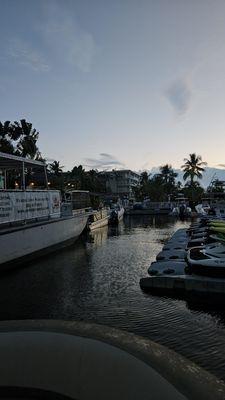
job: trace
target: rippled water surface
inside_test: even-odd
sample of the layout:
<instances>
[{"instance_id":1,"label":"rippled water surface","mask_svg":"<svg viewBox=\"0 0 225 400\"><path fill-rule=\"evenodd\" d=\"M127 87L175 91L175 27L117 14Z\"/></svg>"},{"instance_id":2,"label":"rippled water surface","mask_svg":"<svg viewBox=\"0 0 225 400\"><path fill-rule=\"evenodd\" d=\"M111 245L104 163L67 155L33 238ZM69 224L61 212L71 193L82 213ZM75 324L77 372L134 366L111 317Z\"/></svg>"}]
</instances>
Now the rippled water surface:
<instances>
[{"instance_id":1,"label":"rippled water surface","mask_svg":"<svg viewBox=\"0 0 225 400\"><path fill-rule=\"evenodd\" d=\"M147 217L135 217L126 218L118 227L101 228L89 236L85 236L72 246L68 248L38 260L26 267L11 272L0 277L0 320L11 319L48 318L92 321L127 330L150 338L175 350L208 369L219 377L225 379L225 312L223 308L201 305L195 302L155 296L144 293L140 288L139 281L141 277L147 276L147 268L161 249L164 241L178 228L188 226L185 222L175 222L165 218Z\"/></svg>"}]
</instances>

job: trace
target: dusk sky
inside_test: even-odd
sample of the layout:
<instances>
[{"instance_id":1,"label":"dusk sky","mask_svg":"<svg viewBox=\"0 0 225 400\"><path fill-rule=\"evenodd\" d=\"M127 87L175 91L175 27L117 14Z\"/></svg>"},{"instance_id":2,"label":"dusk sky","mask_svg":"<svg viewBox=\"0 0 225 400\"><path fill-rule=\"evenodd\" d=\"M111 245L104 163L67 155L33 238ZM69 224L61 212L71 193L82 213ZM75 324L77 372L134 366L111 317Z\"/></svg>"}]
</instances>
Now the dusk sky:
<instances>
[{"instance_id":1,"label":"dusk sky","mask_svg":"<svg viewBox=\"0 0 225 400\"><path fill-rule=\"evenodd\" d=\"M0 39L0 121L27 118L40 133L39 147L44 157L58 160L68 169L80 163L89 168L129 168L139 171L170 162L177 169L190 152L197 152L212 167L225 162L225 0L211 0L45 0L0 0L1 12Z\"/></svg>"}]
</instances>

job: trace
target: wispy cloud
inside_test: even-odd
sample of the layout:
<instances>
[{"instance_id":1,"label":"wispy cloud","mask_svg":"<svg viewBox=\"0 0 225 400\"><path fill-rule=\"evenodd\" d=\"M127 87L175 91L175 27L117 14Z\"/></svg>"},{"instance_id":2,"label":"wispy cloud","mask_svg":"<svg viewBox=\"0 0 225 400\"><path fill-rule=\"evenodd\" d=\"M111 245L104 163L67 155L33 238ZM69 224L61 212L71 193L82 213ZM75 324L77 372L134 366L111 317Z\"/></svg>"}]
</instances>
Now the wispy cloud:
<instances>
[{"instance_id":1,"label":"wispy cloud","mask_svg":"<svg viewBox=\"0 0 225 400\"><path fill-rule=\"evenodd\" d=\"M7 56L14 60L17 64L23 65L30 68L35 71L43 72L47 72L50 70L50 66L48 64L45 60L42 54L31 46L28 43L21 39L17 38L13 38L9 40L7 52Z\"/></svg>"},{"instance_id":2,"label":"wispy cloud","mask_svg":"<svg viewBox=\"0 0 225 400\"><path fill-rule=\"evenodd\" d=\"M178 79L172 82L169 86L165 91L164 94L167 99L170 103L177 115L183 115L187 112L190 107L192 95L192 92L190 82L187 81L189 80L182 78L184 79Z\"/></svg>"},{"instance_id":3,"label":"wispy cloud","mask_svg":"<svg viewBox=\"0 0 225 400\"><path fill-rule=\"evenodd\" d=\"M107 153L100 153L99 157L97 158L89 158L85 159L85 166L90 168L97 169L105 169L103 170L111 169L117 167L125 167L125 164L120 161L114 157L114 156Z\"/></svg>"},{"instance_id":4,"label":"wispy cloud","mask_svg":"<svg viewBox=\"0 0 225 400\"><path fill-rule=\"evenodd\" d=\"M81 28L76 20L75 16L72 16L70 11L64 4L53 1L49 1L44 4L44 17L41 25L39 25L38 29L42 36L50 51L60 58L60 61L65 61L81 70L81 71L86 72L90 71L93 61L98 49L94 39L91 33Z\"/></svg>"}]
</instances>

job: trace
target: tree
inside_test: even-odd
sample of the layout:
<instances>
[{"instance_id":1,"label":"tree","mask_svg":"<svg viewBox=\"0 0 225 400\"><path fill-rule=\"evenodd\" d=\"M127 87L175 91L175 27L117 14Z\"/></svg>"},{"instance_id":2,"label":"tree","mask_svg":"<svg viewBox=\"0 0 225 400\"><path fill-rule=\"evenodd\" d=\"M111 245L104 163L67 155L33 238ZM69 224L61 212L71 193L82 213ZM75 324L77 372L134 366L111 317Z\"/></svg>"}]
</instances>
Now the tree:
<instances>
[{"instance_id":1,"label":"tree","mask_svg":"<svg viewBox=\"0 0 225 400\"><path fill-rule=\"evenodd\" d=\"M213 180L207 189L207 192L210 193L224 193L225 189L225 182L218 179L214 179L216 180Z\"/></svg>"},{"instance_id":2,"label":"tree","mask_svg":"<svg viewBox=\"0 0 225 400\"><path fill-rule=\"evenodd\" d=\"M192 187L194 183L194 178L196 177L200 179L202 178L202 174L205 170L206 169L202 166L206 166L208 164L207 163L202 161L202 157L199 155L194 154L196 153L193 153L189 154L190 159L184 158L185 164L181 166L184 172L183 179L186 180L189 178L190 178L190 182Z\"/></svg>"},{"instance_id":3,"label":"tree","mask_svg":"<svg viewBox=\"0 0 225 400\"><path fill-rule=\"evenodd\" d=\"M187 182L182 190L183 193L185 197L186 197L197 203L201 201L201 199L204 194L204 190L203 188L198 181L194 181L192 184L189 180L189 182Z\"/></svg>"},{"instance_id":4,"label":"tree","mask_svg":"<svg viewBox=\"0 0 225 400\"><path fill-rule=\"evenodd\" d=\"M160 169L160 173L166 185L167 184L175 184L175 178L177 177L177 173L175 173L171 165L167 164L165 164L158 169Z\"/></svg>"},{"instance_id":5,"label":"tree","mask_svg":"<svg viewBox=\"0 0 225 400\"><path fill-rule=\"evenodd\" d=\"M193 153L189 154L190 159L184 158L185 164L181 166L184 172L183 179L186 180L190 177L190 182L189 182L185 185L186 189L186 195L191 198L192 202L193 201L199 200L204 191L204 190L200 185L198 182L194 181L195 177L200 179L202 178L202 174L205 170L204 166L208 165L207 164L207 163L202 161L202 157L199 155L194 154L196 153Z\"/></svg>"},{"instance_id":6,"label":"tree","mask_svg":"<svg viewBox=\"0 0 225 400\"><path fill-rule=\"evenodd\" d=\"M5 153L12 154L14 153L14 147L11 140L12 140L12 136L11 138L12 132L12 126L10 122L11 121L5 121L4 123L0 122L0 151Z\"/></svg>"},{"instance_id":7,"label":"tree","mask_svg":"<svg viewBox=\"0 0 225 400\"><path fill-rule=\"evenodd\" d=\"M13 127L14 127L13 131L14 139L15 141L18 137L19 140L17 144L17 148L20 154L19 155L23 157L27 157L33 159L38 159L40 158L40 154L39 150L37 146L37 141L39 136L39 132L38 132L32 127L32 123L28 123L25 119L23 119L19 122L15 121Z\"/></svg>"},{"instance_id":8,"label":"tree","mask_svg":"<svg viewBox=\"0 0 225 400\"><path fill-rule=\"evenodd\" d=\"M37 146L37 142L39 135L35 128L33 130L32 124L27 122L25 119L21 119L20 122L15 121L12 124L10 121L0 122L0 151L7 153L29 158L34 159L40 159L41 155Z\"/></svg>"},{"instance_id":9,"label":"tree","mask_svg":"<svg viewBox=\"0 0 225 400\"><path fill-rule=\"evenodd\" d=\"M57 160L53 161L53 163L49 164L49 168L50 172L54 174L54 175L58 177L62 174L64 166L61 166L59 161L55 161Z\"/></svg>"},{"instance_id":10,"label":"tree","mask_svg":"<svg viewBox=\"0 0 225 400\"><path fill-rule=\"evenodd\" d=\"M142 185L147 184L149 179L149 175L148 175L147 171L143 171L141 174L140 180L140 184Z\"/></svg>"}]
</instances>

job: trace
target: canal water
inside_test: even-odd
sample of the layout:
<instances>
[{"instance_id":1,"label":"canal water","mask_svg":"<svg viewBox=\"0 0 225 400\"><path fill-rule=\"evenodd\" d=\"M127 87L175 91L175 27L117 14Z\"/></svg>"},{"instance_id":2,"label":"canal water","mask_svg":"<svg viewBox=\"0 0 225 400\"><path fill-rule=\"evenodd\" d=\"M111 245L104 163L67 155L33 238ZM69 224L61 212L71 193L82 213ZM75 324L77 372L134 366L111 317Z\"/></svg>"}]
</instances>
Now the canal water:
<instances>
[{"instance_id":1,"label":"canal water","mask_svg":"<svg viewBox=\"0 0 225 400\"><path fill-rule=\"evenodd\" d=\"M0 320L21 319L35 319L46 318L90 321L123 329L149 338L178 352L212 372L220 378L225 379L225 312L223 308L203 305L181 299L154 296L145 293L140 289L139 282L141 277L147 276L147 268L161 249L163 244L178 228L187 226L186 222L177 222L165 217L136 217L127 217L118 227L101 228L92 234L84 236L71 247L35 261L28 266L15 270L0 277Z\"/></svg>"}]
</instances>

